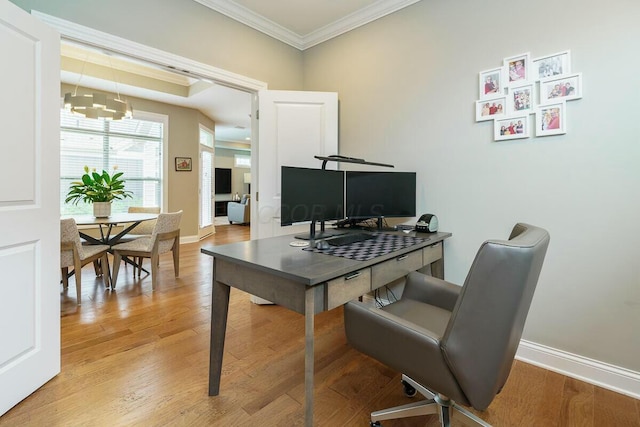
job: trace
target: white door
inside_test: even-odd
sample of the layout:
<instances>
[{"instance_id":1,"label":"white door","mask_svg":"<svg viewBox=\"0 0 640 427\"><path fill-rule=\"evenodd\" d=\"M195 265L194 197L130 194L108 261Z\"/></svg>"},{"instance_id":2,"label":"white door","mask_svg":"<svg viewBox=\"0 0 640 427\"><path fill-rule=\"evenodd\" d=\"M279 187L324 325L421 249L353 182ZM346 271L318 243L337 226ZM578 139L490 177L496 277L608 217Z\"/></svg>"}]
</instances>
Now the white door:
<instances>
[{"instance_id":1,"label":"white door","mask_svg":"<svg viewBox=\"0 0 640 427\"><path fill-rule=\"evenodd\" d=\"M257 201L257 222L252 217L251 239L298 232L290 227L280 227L280 178L281 166L320 168L322 164L314 155L326 156L338 153L338 94L333 92L274 91L264 90L259 92L259 133L257 174L253 169L252 178L257 175L258 181L252 182L252 194L255 190ZM336 168L336 163L327 165L328 168Z\"/></svg>"},{"instance_id":2,"label":"white door","mask_svg":"<svg viewBox=\"0 0 640 427\"><path fill-rule=\"evenodd\" d=\"M198 237L201 239L215 232L214 223L214 180L213 176L214 170L214 136L212 131L201 126L200 129L200 155L199 172L200 176L199 193L199 228Z\"/></svg>"},{"instance_id":3,"label":"white door","mask_svg":"<svg viewBox=\"0 0 640 427\"><path fill-rule=\"evenodd\" d=\"M60 50L58 33L6 0L0 0L0 50L3 64L0 70L0 88L6 102L0 103L0 158L2 162L0 175L0 416L54 376L60 371L60 313L59 220L60 216L59 163Z\"/></svg>"}]
</instances>

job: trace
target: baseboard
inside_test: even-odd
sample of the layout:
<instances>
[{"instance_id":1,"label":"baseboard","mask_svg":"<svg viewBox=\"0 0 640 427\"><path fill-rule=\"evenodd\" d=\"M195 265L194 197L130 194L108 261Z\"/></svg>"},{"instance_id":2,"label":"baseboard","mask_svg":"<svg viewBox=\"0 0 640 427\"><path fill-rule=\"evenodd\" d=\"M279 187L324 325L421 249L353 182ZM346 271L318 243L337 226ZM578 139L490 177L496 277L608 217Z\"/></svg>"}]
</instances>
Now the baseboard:
<instances>
[{"instance_id":1,"label":"baseboard","mask_svg":"<svg viewBox=\"0 0 640 427\"><path fill-rule=\"evenodd\" d=\"M518 360L555 372L635 398L640 400L640 373L625 369L549 347L524 340L521 340L516 356Z\"/></svg>"},{"instance_id":2,"label":"baseboard","mask_svg":"<svg viewBox=\"0 0 640 427\"><path fill-rule=\"evenodd\" d=\"M199 239L197 235L195 236L181 236L180 239L180 244L194 243L199 242Z\"/></svg>"}]
</instances>

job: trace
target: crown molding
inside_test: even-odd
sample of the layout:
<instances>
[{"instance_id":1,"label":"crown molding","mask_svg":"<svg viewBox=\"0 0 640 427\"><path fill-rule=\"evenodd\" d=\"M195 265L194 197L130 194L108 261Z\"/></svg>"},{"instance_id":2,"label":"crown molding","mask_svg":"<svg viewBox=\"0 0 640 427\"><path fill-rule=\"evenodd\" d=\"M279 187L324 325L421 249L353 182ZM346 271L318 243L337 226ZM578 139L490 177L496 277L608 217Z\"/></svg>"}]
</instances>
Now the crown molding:
<instances>
[{"instance_id":1,"label":"crown molding","mask_svg":"<svg viewBox=\"0 0 640 427\"><path fill-rule=\"evenodd\" d=\"M301 36L258 14L232 1L226 0L193 0L213 10L259 31L296 48L300 50L304 49Z\"/></svg>"},{"instance_id":2,"label":"crown molding","mask_svg":"<svg viewBox=\"0 0 640 427\"><path fill-rule=\"evenodd\" d=\"M380 0L369 6L342 18L328 25L306 35L301 35L289 30L274 22L230 0L193 0L207 7L246 25L300 50L304 50L378 19L415 3L421 0Z\"/></svg>"},{"instance_id":3,"label":"crown molding","mask_svg":"<svg viewBox=\"0 0 640 427\"><path fill-rule=\"evenodd\" d=\"M419 0L381 0L369 6L342 18L303 37L302 46L303 44L303 50L314 46L383 17L418 2Z\"/></svg>"},{"instance_id":4,"label":"crown molding","mask_svg":"<svg viewBox=\"0 0 640 427\"><path fill-rule=\"evenodd\" d=\"M30 13L55 29L61 34L62 38L97 48L102 49L131 58L142 60L155 64L167 70L195 78L207 79L223 85L243 90L256 91L267 89L267 84L263 82L202 63L107 33L100 31L34 10Z\"/></svg>"}]
</instances>

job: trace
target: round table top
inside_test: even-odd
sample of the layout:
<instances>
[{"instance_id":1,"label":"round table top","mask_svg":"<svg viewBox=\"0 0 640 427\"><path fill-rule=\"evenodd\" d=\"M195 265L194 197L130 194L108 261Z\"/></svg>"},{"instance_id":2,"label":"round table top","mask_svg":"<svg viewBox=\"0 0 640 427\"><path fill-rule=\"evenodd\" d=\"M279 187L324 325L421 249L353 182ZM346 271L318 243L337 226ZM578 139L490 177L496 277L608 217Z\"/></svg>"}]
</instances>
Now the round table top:
<instances>
[{"instance_id":1,"label":"round table top","mask_svg":"<svg viewBox=\"0 0 640 427\"><path fill-rule=\"evenodd\" d=\"M73 218L76 222L77 225L85 225L116 224L123 223L138 222L156 219L159 214L155 213L118 213L110 215L109 217L103 217L97 218L92 215L69 215L61 217L63 218Z\"/></svg>"}]
</instances>

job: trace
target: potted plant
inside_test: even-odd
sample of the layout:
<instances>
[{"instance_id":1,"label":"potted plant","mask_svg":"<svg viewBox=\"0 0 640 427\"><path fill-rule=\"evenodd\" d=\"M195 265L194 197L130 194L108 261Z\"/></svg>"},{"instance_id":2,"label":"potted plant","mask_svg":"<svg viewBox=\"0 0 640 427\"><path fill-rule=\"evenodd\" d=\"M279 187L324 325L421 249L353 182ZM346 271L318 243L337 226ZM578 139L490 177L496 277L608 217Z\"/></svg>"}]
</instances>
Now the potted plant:
<instances>
[{"instance_id":1,"label":"potted plant","mask_svg":"<svg viewBox=\"0 0 640 427\"><path fill-rule=\"evenodd\" d=\"M124 172L116 172L117 166L113 167L114 172L111 176L107 171L103 170L101 174L96 172L95 168L90 172L88 166L83 167L85 172L80 181L75 181L71 183L64 203L70 202L77 205L80 201L93 204L94 216L99 217L106 217L110 216L111 210L111 202L114 200L120 200L128 197L132 199L132 192L124 189L124 180L121 178Z\"/></svg>"}]
</instances>

